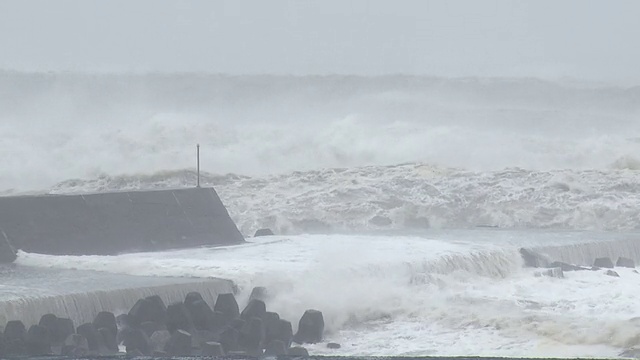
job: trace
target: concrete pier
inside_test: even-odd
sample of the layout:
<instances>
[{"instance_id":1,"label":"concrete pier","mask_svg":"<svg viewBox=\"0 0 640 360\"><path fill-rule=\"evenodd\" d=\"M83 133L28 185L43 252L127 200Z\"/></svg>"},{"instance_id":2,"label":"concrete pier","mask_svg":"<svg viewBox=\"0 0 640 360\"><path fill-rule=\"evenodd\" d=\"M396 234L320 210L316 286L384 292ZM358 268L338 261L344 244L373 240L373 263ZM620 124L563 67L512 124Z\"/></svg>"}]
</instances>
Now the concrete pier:
<instances>
[{"instance_id":1,"label":"concrete pier","mask_svg":"<svg viewBox=\"0 0 640 360\"><path fill-rule=\"evenodd\" d=\"M152 251L208 245L227 245L243 243L244 239L213 188L189 188L172 190L132 191L75 195L53 195L0 197L0 233L4 233L13 247L29 252L58 255L110 255L127 252Z\"/></svg>"}]
</instances>

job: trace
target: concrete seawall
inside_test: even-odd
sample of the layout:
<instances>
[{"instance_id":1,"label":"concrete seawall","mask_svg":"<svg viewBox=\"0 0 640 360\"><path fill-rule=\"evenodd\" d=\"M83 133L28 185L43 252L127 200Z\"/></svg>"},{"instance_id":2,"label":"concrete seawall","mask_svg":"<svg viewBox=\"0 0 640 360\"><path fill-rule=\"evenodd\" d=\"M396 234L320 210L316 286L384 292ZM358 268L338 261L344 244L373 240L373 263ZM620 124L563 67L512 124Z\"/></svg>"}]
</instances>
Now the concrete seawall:
<instances>
[{"instance_id":1,"label":"concrete seawall","mask_svg":"<svg viewBox=\"0 0 640 360\"><path fill-rule=\"evenodd\" d=\"M227 245L243 243L244 239L213 188L188 188L186 189L118 192L80 195L56 195L0 197L0 229L15 248L29 252L59 255L111 255L125 252L150 251L208 245Z\"/></svg>"},{"instance_id":2,"label":"concrete seawall","mask_svg":"<svg viewBox=\"0 0 640 360\"><path fill-rule=\"evenodd\" d=\"M133 288L113 289L102 291L94 291L75 293L64 295L37 297L28 297L12 300L0 301L0 326L4 326L8 320L21 320L28 326L37 324L41 316L48 313L58 316L72 319L76 325L91 322L99 311L109 311L117 314L126 313L135 303L138 299L153 295L159 295L167 305L182 301L188 292L197 291L202 295L204 300L211 304L215 302L218 295L225 293L234 293L234 286L232 282L224 279L202 279L190 282L182 281L172 284Z\"/></svg>"}]
</instances>

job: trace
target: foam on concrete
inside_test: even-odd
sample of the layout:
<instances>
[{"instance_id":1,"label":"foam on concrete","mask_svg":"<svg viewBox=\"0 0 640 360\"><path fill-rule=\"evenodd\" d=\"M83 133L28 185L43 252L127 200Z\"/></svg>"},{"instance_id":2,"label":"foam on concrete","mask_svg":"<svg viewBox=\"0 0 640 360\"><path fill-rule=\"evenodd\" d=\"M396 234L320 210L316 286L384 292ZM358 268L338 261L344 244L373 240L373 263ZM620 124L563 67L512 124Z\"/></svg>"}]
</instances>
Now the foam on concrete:
<instances>
[{"instance_id":1,"label":"foam on concrete","mask_svg":"<svg viewBox=\"0 0 640 360\"><path fill-rule=\"evenodd\" d=\"M0 197L0 231L4 232L13 246L24 251L56 255L111 255L125 252L162 250L207 245L228 245L242 243L244 239L213 188L189 188L168 190L112 192L80 195L52 195Z\"/></svg>"}]
</instances>

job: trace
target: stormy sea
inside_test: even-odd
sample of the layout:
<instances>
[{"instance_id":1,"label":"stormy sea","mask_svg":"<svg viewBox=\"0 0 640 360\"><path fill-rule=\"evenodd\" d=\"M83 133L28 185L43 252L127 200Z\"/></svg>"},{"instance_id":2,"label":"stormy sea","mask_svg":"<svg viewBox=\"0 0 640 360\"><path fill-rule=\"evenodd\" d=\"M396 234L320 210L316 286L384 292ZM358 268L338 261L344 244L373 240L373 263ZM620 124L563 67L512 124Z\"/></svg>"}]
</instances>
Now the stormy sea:
<instances>
[{"instance_id":1,"label":"stormy sea","mask_svg":"<svg viewBox=\"0 0 640 360\"><path fill-rule=\"evenodd\" d=\"M67 309L73 302L78 322L95 314L97 301L109 301L110 292L129 292L132 302L149 287L162 287L167 294L181 284L201 285L211 278L229 279L236 285L241 305L255 285L269 289L268 307L294 324L307 308L324 312L325 340L307 347L311 355L396 356L627 357L640 345L640 273L631 268L616 267L612 277L603 269L548 274L544 269L526 268L520 249L528 249L544 259L589 267L597 257L640 259L640 88L564 79L554 81L530 78L450 78L407 76L274 76L268 75L23 73L0 71L0 194L76 194L120 190L193 187L196 182L195 144L201 145L201 185L214 187L248 243L241 245L107 256L56 256L19 252L16 264L0 270L0 324L27 312L36 314ZM260 228L271 228L275 236L251 237ZM326 348L329 342L341 344L339 349Z\"/></svg>"}]
</instances>

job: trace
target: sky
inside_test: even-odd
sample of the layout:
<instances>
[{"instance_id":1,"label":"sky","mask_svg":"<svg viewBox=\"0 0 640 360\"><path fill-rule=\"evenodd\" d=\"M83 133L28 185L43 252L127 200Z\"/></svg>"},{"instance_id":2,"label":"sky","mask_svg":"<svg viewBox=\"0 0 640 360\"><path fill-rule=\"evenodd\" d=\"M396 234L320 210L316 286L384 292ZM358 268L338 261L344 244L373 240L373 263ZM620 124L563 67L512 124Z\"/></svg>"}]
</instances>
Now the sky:
<instances>
[{"instance_id":1,"label":"sky","mask_svg":"<svg viewBox=\"0 0 640 360\"><path fill-rule=\"evenodd\" d=\"M640 82L640 20L640 1L542 0L529 1L467 0L432 1L428 0L323 0L319 1L291 0L172 1L160 0L0 0L0 68L24 71L142 72L200 72L242 74L342 74L375 75L398 73L443 76L507 76L557 78L565 77L590 80Z\"/></svg>"}]
</instances>

